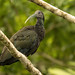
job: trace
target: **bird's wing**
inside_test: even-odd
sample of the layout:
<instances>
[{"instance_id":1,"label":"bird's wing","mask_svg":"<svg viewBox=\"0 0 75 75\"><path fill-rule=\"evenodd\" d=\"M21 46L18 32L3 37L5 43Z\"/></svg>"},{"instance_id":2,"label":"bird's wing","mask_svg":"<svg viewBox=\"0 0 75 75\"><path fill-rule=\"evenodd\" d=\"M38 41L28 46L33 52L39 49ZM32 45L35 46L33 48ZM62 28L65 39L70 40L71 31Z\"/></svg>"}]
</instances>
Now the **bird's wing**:
<instances>
[{"instance_id":1,"label":"bird's wing","mask_svg":"<svg viewBox=\"0 0 75 75\"><path fill-rule=\"evenodd\" d=\"M31 30L25 30L27 31L19 32L17 33L12 36L10 40L18 50L24 54L28 55L27 56L32 53L34 52L32 51L28 51L34 49L35 45L36 46L38 42L38 36L35 31ZM11 58L12 56L8 51L7 49L9 48L5 47L4 48L1 54L0 58L0 62L4 62L6 60Z\"/></svg>"},{"instance_id":2,"label":"bird's wing","mask_svg":"<svg viewBox=\"0 0 75 75\"><path fill-rule=\"evenodd\" d=\"M31 50L37 45L38 41L38 37L37 33L33 30L27 30L25 31L24 31L20 33L15 34L11 39L10 39L13 44L14 44L17 49L23 53L23 51L25 55L29 50ZM16 36L15 37L15 35L16 35Z\"/></svg>"}]
</instances>

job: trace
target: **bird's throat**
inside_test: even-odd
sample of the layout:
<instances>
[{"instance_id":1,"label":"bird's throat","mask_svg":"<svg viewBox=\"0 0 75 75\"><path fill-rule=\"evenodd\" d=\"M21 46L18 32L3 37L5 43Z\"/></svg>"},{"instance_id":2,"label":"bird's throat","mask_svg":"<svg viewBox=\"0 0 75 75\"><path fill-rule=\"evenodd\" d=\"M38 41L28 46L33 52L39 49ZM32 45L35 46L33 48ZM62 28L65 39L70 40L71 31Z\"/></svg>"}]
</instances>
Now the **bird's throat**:
<instances>
[{"instance_id":1,"label":"bird's throat","mask_svg":"<svg viewBox=\"0 0 75 75\"><path fill-rule=\"evenodd\" d=\"M37 19L36 25L40 26L38 25L43 26L44 26L44 20L40 18L37 18Z\"/></svg>"}]
</instances>

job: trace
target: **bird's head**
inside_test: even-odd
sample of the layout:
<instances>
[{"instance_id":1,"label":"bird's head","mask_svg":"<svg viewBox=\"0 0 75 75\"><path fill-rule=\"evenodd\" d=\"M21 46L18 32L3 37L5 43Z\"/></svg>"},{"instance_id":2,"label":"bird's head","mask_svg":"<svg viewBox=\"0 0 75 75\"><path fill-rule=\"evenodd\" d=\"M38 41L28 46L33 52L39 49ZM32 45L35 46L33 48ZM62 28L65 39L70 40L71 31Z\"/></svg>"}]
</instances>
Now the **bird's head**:
<instances>
[{"instance_id":1,"label":"bird's head","mask_svg":"<svg viewBox=\"0 0 75 75\"><path fill-rule=\"evenodd\" d=\"M28 18L25 22L26 23L30 18L35 17L38 19L39 18L43 20L44 22L44 15L40 10L36 10L38 11L35 11L35 13L29 17Z\"/></svg>"},{"instance_id":2,"label":"bird's head","mask_svg":"<svg viewBox=\"0 0 75 75\"><path fill-rule=\"evenodd\" d=\"M39 18L44 20L44 14L39 10L38 10L32 15L35 15L36 18Z\"/></svg>"}]
</instances>

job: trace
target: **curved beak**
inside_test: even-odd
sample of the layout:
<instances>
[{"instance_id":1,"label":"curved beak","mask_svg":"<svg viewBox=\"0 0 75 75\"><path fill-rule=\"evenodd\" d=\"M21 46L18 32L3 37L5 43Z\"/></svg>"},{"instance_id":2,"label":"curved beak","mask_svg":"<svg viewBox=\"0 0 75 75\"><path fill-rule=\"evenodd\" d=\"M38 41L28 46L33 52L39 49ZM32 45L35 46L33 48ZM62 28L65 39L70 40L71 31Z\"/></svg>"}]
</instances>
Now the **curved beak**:
<instances>
[{"instance_id":1,"label":"curved beak","mask_svg":"<svg viewBox=\"0 0 75 75\"><path fill-rule=\"evenodd\" d=\"M26 22L33 17L37 16L35 15L37 14L32 14L34 15L29 16L24 23L28 23Z\"/></svg>"}]
</instances>

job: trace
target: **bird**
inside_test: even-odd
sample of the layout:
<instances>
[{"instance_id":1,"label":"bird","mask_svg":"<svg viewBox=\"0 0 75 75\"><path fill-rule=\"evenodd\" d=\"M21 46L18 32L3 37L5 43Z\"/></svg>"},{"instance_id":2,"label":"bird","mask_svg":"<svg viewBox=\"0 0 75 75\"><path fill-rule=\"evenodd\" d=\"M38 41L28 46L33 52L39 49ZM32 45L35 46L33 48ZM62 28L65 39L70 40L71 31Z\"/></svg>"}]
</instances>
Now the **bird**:
<instances>
[{"instance_id":1,"label":"bird","mask_svg":"<svg viewBox=\"0 0 75 75\"><path fill-rule=\"evenodd\" d=\"M41 41L43 40L45 35L44 20L44 15L42 11L38 10L36 11L35 12L35 13L29 17L28 18L26 21L27 22L30 18L34 17L38 20L37 21L35 25L32 25L26 26L21 29L14 34L10 39L10 40L16 48L16 49L22 53L27 56L34 54L37 50L39 46ZM7 47L5 45L0 56L0 66L9 65L10 65L20 60L18 60L18 59L13 57L9 52Z\"/></svg>"}]
</instances>

